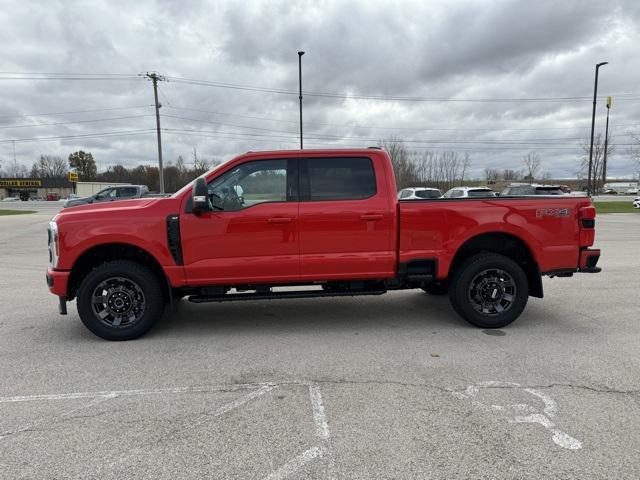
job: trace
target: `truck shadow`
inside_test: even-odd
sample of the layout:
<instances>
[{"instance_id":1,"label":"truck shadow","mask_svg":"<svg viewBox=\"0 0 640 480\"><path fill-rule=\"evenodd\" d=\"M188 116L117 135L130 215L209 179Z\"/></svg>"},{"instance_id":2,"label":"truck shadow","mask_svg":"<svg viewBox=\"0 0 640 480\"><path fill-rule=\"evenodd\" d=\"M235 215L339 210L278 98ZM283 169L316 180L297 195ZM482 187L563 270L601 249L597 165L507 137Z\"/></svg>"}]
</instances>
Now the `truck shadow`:
<instances>
[{"instance_id":1,"label":"truck shadow","mask_svg":"<svg viewBox=\"0 0 640 480\"><path fill-rule=\"evenodd\" d=\"M431 296L419 291L389 293L378 297L338 297L323 299L269 300L203 304L193 304L184 299L180 302L176 314L168 311L147 336L185 336L227 333L239 333L245 331L261 331L265 333L276 333L284 331L294 333L317 332L346 332L396 329L472 327L454 313L446 296Z\"/></svg>"}]
</instances>

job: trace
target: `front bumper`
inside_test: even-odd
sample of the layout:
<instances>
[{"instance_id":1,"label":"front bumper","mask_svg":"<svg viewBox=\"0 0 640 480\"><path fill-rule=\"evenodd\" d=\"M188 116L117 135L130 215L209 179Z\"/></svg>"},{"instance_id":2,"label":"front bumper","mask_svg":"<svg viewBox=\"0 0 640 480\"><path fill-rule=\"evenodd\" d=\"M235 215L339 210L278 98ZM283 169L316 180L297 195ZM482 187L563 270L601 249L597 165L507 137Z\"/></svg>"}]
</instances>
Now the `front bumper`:
<instances>
[{"instance_id":1,"label":"front bumper","mask_svg":"<svg viewBox=\"0 0 640 480\"><path fill-rule=\"evenodd\" d=\"M60 297L66 297L68 290L68 284L70 273L69 271L60 271L54 270L49 267L46 274L46 280L48 288L51 293Z\"/></svg>"},{"instance_id":2,"label":"front bumper","mask_svg":"<svg viewBox=\"0 0 640 480\"><path fill-rule=\"evenodd\" d=\"M600 257L600 249L592 249L586 248L580 251L580 255L579 266L578 271L585 273L599 273L601 270L601 268L596 266Z\"/></svg>"}]
</instances>

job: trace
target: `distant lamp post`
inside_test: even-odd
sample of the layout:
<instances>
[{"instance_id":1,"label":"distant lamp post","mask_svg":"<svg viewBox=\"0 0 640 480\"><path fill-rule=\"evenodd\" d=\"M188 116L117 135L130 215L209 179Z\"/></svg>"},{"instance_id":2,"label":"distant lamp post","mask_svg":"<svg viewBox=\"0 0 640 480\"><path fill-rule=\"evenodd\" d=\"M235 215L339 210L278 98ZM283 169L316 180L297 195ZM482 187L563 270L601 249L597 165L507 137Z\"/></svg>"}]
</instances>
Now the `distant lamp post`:
<instances>
[{"instance_id":1,"label":"distant lamp post","mask_svg":"<svg viewBox=\"0 0 640 480\"><path fill-rule=\"evenodd\" d=\"M593 145L594 139L595 117L597 97L598 78L599 68L609 63L607 62L602 62L597 64L596 63L595 74L594 89L591 130L588 172L587 192L590 196L593 192L592 181L593 157ZM595 187L595 177L593 183Z\"/></svg>"},{"instance_id":2,"label":"distant lamp post","mask_svg":"<svg viewBox=\"0 0 640 480\"><path fill-rule=\"evenodd\" d=\"M303 150L303 127L302 104L302 76L301 59L305 52L303 51L298 51L299 63L299 119L300 127L299 125L300 135L300 149Z\"/></svg>"},{"instance_id":3,"label":"distant lamp post","mask_svg":"<svg viewBox=\"0 0 640 480\"><path fill-rule=\"evenodd\" d=\"M606 120L605 137L604 149L602 178L603 188L606 183L607 167L607 161L608 139L608 135L609 115L612 102L612 97L608 95L606 104L607 112Z\"/></svg>"}]
</instances>

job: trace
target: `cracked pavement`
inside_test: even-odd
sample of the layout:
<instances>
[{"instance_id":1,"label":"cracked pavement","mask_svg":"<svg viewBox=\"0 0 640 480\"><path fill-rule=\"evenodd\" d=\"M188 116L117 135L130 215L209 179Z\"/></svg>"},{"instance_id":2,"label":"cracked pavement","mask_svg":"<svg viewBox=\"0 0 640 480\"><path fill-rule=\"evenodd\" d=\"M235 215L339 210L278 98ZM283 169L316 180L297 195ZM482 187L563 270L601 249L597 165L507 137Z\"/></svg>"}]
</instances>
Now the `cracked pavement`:
<instances>
[{"instance_id":1,"label":"cracked pavement","mask_svg":"<svg viewBox=\"0 0 640 480\"><path fill-rule=\"evenodd\" d=\"M545 299L531 299L523 315L500 336L487 335L456 317L445 298L432 297L420 291L395 292L384 296L196 305L182 302L176 315L166 315L150 334L134 342L111 343L98 339L83 327L72 304L67 317L57 315L56 299L48 294L45 283L47 213L0 218L0 460L0 478L225 478L466 479L493 478L506 479L640 479L640 316L640 215L620 214L598 216L596 246L603 249L603 274L544 280ZM308 384L316 385L322 409L310 398ZM319 418L326 420L326 437L318 437Z\"/></svg>"}]
</instances>

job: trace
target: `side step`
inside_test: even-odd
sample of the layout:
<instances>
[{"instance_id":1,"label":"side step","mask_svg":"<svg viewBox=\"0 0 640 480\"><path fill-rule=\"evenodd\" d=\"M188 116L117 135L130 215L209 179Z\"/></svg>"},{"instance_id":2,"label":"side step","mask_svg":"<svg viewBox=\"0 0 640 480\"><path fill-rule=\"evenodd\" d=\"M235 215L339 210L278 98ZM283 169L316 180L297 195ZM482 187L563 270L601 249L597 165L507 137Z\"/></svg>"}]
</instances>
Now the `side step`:
<instances>
[{"instance_id":1,"label":"side step","mask_svg":"<svg viewBox=\"0 0 640 480\"><path fill-rule=\"evenodd\" d=\"M290 298L296 299L305 298L332 297L359 296L362 295L380 295L386 293L386 290L357 290L335 291L312 290L310 291L294 291L251 293L237 293L220 295L208 296L193 295L188 297L189 301L195 303L222 302L231 301L254 300L285 299Z\"/></svg>"}]
</instances>

